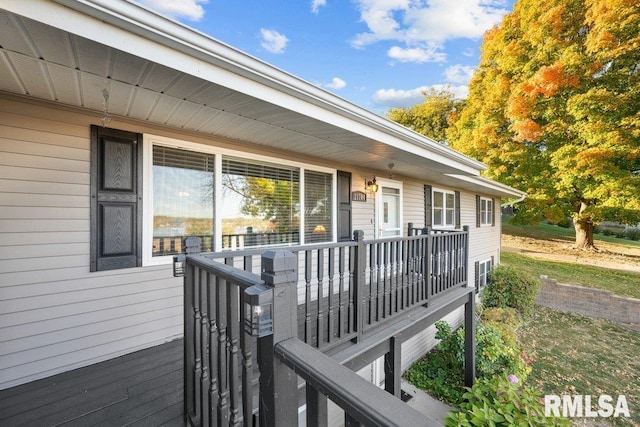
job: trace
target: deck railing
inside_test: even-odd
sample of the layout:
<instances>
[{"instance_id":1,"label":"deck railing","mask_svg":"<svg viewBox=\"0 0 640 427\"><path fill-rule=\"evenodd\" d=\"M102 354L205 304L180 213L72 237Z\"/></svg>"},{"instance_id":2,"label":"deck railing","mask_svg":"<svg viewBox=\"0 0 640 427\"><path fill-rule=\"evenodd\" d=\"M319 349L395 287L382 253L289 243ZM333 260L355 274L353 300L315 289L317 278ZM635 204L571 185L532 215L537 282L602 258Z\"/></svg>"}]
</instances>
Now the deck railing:
<instances>
[{"instance_id":1,"label":"deck railing","mask_svg":"<svg viewBox=\"0 0 640 427\"><path fill-rule=\"evenodd\" d=\"M287 294L287 303L273 306L276 314L289 316L294 329L292 336L323 352L348 341L359 342L385 322L389 322L416 306L427 306L430 301L466 284L468 230L434 234L425 228L421 234L364 241L362 231L354 232L354 241L287 248L290 257L287 278L286 286L274 294ZM256 366L260 364L261 376L274 364L256 359L256 340L243 325L246 312L245 291L266 281L267 286L276 287L265 261L264 249L187 255L184 261L185 281L185 411L193 425L253 425L256 405L254 399L257 380ZM188 253L197 252L201 244L193 238Z\"/></svg>"}]
</instances>

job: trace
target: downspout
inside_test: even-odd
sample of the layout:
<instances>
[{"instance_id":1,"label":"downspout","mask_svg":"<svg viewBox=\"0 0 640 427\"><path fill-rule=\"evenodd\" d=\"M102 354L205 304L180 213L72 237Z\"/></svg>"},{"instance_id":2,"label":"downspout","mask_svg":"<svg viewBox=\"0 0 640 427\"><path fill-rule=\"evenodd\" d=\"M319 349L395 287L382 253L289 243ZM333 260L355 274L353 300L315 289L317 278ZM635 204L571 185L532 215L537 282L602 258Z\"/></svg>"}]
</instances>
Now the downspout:
<instances>
[{"instance_id":1,"label":"downspout","mask_svg":"<svg viewBox=\"0 0 640 427\"><path fill-rule=\"evenodd\" d=\"M501 204L501 206L502 208L510 206L512 206L515 204L522 202L526 198L526 194L522 194L518 199Z\"/></svg>"}]
</instances>

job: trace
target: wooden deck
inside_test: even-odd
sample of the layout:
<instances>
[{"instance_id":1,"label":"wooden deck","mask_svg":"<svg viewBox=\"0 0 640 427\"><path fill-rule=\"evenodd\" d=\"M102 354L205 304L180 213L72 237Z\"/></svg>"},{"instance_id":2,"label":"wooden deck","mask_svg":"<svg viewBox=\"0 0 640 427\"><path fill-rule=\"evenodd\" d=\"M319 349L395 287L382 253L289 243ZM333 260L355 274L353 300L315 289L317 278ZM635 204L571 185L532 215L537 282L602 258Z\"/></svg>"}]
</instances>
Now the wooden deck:
<instances>
[{"instance_id":1,"label":"wooden deck","mask_svg":"<svg viewBox=\"0 0 640 427\"><path fill-rule=\"evenodd\" d=\"M0 426L87 426L91 425L110 426L136 425L141 426L184 426L183 415L183 340L179 339L162 345L139 351L92 365L8 389L0 391Z\"/></svg>"}]
</instances>

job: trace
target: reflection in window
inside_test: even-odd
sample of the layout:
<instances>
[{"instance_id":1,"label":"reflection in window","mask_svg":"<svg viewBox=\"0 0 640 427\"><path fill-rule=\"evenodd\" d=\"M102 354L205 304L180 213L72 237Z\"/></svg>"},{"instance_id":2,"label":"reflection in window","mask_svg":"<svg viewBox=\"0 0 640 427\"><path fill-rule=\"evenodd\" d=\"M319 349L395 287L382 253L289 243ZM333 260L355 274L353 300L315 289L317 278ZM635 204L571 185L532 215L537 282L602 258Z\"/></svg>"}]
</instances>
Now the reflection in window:
<instances>
[{"instance_id":1,"label":"reflection in window","mask_svg":"<svg viewBox=\"0 0 640 427\"><path fill-rule=\"evenodd\" d=\"M312 171L305 171L305 182L304 186L305 194L305 243L331 242L333 237L333 228L332 214L333 210L332 197L332 187L333 175L331 174Z\"/></svg>"},{"instance_id":2,"label":"reflection in window","mask_svg":"<svg viewBox=\"0 0 640 427\"><path fill-rule=\"evenodd\" d=\"M284 244L296 244L300 242L299 233L300 220L299 215L300 204L299 195L299 169L256 161L251 161L225 156L222 161L222 249L235 249L245 247Z\"/></svg>"},{"instance_id":3,"label":"reflection in window","mask_svg":"<svg viewBox=\"0 0 640 427\"><path fill-rule=\"evenodd\" d=\"M182 252L182 238L188 236L197 236L201 238L201 251L213 251L214 204L213 199L214 165L214 156L200 153L159 146L153 146L153 256L171 255Z\"/></svg>"}]
</instances>

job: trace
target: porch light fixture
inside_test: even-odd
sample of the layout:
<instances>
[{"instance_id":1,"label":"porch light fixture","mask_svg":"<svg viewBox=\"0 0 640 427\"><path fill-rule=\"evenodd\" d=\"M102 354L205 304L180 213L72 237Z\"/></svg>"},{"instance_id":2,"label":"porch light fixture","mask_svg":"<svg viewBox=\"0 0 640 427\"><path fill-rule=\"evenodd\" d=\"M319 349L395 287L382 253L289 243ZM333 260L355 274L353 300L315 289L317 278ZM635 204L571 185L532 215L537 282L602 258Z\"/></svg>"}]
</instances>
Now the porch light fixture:
<instances>
[{"instance_id":1,"label":"porch light fixture","mask_svg":"<svg viewBox=\"0 0 640 427\"><path fill-rule=\"evenodd\" d=\"M372 193L376 193L378 191L379 185L377 184L375 174L372 181L366 181L365 189L370 192Z\"/></svg>"},{"instance_id":2,"label":"porch light fixture","mask_svg":"<svg viewBox=\"0 0 640 427\"><path fill-rule=\"evenodd\" d=\"M245 309L244 316L244 321L245 331L253 336L262 337L273 334L273 288L260 284L245 289L244 294Z\"/></svg>"}]
</instances>

